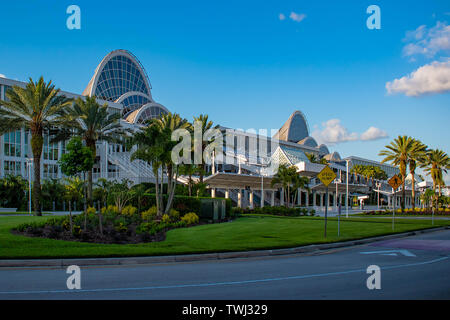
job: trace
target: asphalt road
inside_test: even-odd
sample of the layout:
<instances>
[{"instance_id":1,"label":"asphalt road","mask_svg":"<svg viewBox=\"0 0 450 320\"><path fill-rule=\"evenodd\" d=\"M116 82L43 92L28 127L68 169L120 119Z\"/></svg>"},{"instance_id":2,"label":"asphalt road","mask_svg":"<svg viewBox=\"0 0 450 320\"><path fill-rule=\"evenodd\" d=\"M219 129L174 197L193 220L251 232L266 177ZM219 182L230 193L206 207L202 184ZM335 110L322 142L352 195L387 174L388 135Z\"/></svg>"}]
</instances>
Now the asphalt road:
<instances>
[{"instance_id":1,"label":"asphalt road","mask_svg":"<svg viewBox=\"0 0 450 320\"><path fill-rule=\"evenodd\" d=\"M81 290L68 290L66 284L67 277L66 269L58 268L0 268L0 299L189 299L228 300L271 299L450 299L450 230L446 230L417 236L328 251L308 256L287 256L180 263L125 266L81 267ZM368 276L367 267L371 265L378 265L381 270L381 289L368 290L366 283Z\"/></svg>"}]
</instances>

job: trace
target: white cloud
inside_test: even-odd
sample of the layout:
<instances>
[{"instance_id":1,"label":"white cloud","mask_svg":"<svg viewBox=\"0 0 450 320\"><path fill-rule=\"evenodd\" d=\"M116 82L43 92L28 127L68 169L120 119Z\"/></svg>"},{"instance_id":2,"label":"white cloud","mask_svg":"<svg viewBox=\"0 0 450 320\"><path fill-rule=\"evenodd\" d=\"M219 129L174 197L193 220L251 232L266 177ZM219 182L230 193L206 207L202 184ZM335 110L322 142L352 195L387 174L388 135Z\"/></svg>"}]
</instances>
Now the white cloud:
<instances>
[{"instance_id":1,"label":"white cloud","mask_svg":"<svg viewBox=\"0 0 450 320\"><path fill-rule=\"evenodd\" d=\"M300 22L306 18L306 14L300 13L291 12L289 16L290 19L296 22Z\"/></svg>"},{"instance_id":2,"label":"white cloud","mask_svg":"<svg viewBox=\"0 0 450 320\"><path fill-rule=\"evenodd\" d=\"M6 78L6 76L2 74L0 74L0 78Z\"/></svg>"},{"instance_id":3,"label":"white cloud","mask_svg":"<svg viewBox=\"0 0 450 320\"><path fill-rule=\"evenodd\" d=\"M349 133L347 129L341 124L339 119L332 119L322 124L323 130L316 130L311 134L316 140L320 144L324 143L327 144L334 144L343 142L352 141L358 140L358 133Z\"/></svg>"},{"instance_id":4,"label":"white cloud","mask_svg":"<svg viewBox=\"0 0 450 320\"><path fill-rule=\"evenodd\" d=\"M355 132L351 132L341 124L341 119L331 119L326 122L322 123L322 129L319 129L316 125L314 126L315 130L310 135L316 140L318 144L322 144L333 145L340 143L352 141L370 141L385 138L389 135L384 131L378 128L372 126L361 135Z\"/></svg>"},{"instance_id":5,"label":"white cloud","mask_svg":"<svg viewBox=\"0 0 450 320\"><path fill-rule=\"evenodd\" d=\"M279 16L279 20L283 21L284 20L286 19L285 15L282 13L280 13Z\"/></svg>"},{"instance_id":6,"label":"white cloud","mask_svg":"<svg viewBox=\"0 0 450 320\"><path fill-rule=\"evenodd\" d=\"M378 128L371 126L370 128L360 135L360 140L365 141L369 141L376 140L384 138L387 138L388 136L387 132Z\"/></svg>"},{"instance_id":7,"label":"white cloud","mask_svg":"<svg viewBox=\"0 0 450 320\"><path fill-rule=\"evenodd\" d=\"M386 83L386 87L388 94L403 93L408 96L418 96L426 94L432 94L450 92L450 57L447 61L441 62L435 61L419 68L408 75L398 79Z\"/></svg>"},{"instance_id":8,"label":"white cloud","mask_svg":"<svg viewBox=\"0 0 450 320\"><path fill-rule=\"evenodd\" d=\"M403 56L424 55L428 57L433 57L440 52L446 53L450 53L450 26L443 22L438 21L434 27L428 28L424 25L419 26L416 30L406 32L406 37L402 40L409 43L403 47Z\"/></svg>"}]
</instances>

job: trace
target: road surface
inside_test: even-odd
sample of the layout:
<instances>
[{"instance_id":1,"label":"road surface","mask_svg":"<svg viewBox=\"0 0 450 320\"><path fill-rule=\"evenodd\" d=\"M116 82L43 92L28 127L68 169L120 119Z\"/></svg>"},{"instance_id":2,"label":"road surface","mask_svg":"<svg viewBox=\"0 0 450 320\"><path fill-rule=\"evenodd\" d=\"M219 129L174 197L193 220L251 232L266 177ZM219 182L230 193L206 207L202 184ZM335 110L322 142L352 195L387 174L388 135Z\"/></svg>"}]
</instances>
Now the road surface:
<instances>
[{"instance_id":1,"label":"road surface","mask_svg":"<svg viewBox=\"0 0 450 320\"><path fill-rule=\"evenodd\" d=\"M0 268L0 300L11 299L187 299L229 300L252 299L436 299L450 299L450 229L416 236L323 252L307 256L292 255L287 256L180 263L154 264L150 265L81 267L81 289L67 290L66 282L69 275L64 268ZM368 278L367 269L369 265L378 265L381 270L381 289L368 290L366 283Z\"/></svg>"}]
</instances>

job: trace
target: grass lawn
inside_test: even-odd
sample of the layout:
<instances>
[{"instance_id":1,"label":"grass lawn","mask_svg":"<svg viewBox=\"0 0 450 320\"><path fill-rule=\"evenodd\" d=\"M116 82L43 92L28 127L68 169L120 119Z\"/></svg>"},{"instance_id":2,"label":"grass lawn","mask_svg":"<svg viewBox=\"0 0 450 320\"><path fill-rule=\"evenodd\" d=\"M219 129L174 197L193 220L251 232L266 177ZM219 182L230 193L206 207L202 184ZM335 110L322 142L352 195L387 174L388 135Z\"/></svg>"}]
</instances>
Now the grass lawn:
<instances>
[{"instance_id":1,"label":"grass lawn","mask_svg":"<svg viewBox=\"0 0 450 320\"><path fill-rule=\"evenodd\" d=\"M32 217L28 216L0 217L0 259L78 257L98 257L139 256L161 255L252 250L274 248L284 248L319 243L356 239L392 233L391 219L371 219L357 218L341 219L341 237L337 238L337 218L328 218L328 237L324 239L324 219L317 217L286 217L247 215L232 222L226 223L205 225L188 228L176 229L168 231L166 241L141 244L126 245L104 244L95 244L11 235L10 229L22 223L48 219L48 217ZM402 219L396 221L395 232L401 232L429 228L431 227L431 220L412 220ZM450 220L435 221L435 227L450 225Z\"/></svg>"}]
</instances>

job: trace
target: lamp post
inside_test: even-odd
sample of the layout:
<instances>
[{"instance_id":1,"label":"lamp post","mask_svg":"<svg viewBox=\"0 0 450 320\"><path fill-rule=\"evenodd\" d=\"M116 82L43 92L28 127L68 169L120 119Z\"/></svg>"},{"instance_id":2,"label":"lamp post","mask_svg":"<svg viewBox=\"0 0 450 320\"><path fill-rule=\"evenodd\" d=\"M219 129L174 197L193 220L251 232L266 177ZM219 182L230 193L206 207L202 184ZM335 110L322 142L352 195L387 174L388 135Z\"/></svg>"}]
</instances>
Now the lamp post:
<instances>
[{"instance_id":1,"label":"lamp post","mask_svg":"<svg viewBox=\"0 0 450 320\"><path fill-rule=\"evenodd\" d=\"M346 218L348 218L349 212L348 202L349 194L349 161L351 160L347 159L346 160Z\"/></svg>"},{"instance_id":2,"label":"lamp post","mask_svg":"<svg viewBox=\"0 0 450 320\"><path fill-rule=\"evenodd\" d=\"M32 168L33 159L32 158L28 158L26 162L27 162L28 179L29 185L29 214L32 215L31 210L32 212L32 210L31 188L32 183L31 180L32 179L31 176L32 172L31 168Z\"/></svg>"}]
</instances>

